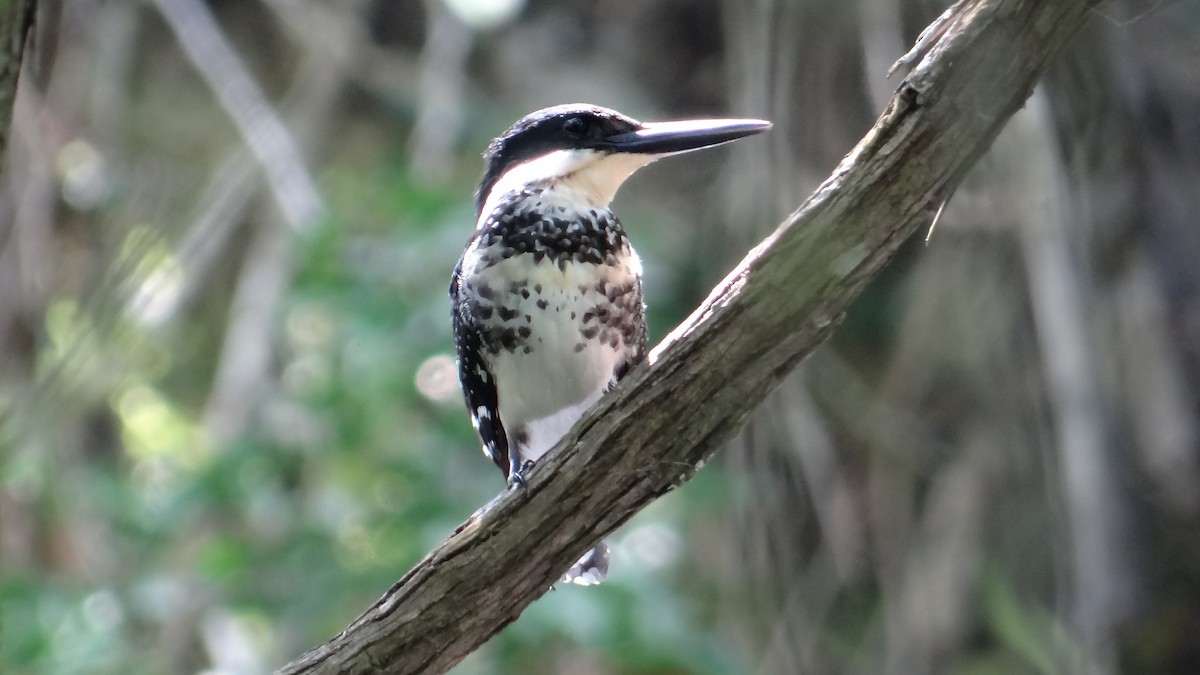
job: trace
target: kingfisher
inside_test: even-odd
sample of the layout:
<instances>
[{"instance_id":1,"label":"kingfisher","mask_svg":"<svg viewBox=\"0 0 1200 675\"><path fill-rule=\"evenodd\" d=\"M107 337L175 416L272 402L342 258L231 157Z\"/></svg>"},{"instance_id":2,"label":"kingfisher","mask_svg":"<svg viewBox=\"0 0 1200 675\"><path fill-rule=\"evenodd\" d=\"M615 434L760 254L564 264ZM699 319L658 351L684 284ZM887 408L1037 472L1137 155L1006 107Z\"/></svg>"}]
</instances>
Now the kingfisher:
<instances>
[{"instance_id":1,"label":"kingfisher","mask_svg":"<svg viewBox=\"0 0 1200 675\"><path fill-rule=\"evenodd\" d=\"M522 489L528 471L608 389L645 358L647 339L641 263L610 204L617 190L633 172L659 158L725 143L768 130L770 122L756 119L712 119L643 123L613 110L589 104L570 104L546 108L526 115L490 143L483 156L487 166L476 194L476 226L454 270L449 291L460 384L484 453L505 474L509 489ZM601 541L565 574L562 581L585 585L597 584L608 574L608 547Z\"/></svg>"}]
</instances>

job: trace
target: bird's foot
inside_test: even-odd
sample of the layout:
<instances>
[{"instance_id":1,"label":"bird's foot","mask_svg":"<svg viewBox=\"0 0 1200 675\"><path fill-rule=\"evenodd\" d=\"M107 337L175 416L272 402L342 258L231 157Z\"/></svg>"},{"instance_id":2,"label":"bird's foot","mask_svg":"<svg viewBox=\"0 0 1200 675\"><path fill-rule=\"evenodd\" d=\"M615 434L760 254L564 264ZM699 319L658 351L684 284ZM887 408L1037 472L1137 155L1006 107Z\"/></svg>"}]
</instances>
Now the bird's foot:
<instances>
[{"instance_id":1,"label":"bird's foot","mask_svg":"<svg viewBox=\"0 0 1200 675\"><path fill-rule=\"evenodd\" d=\"M534 465L533 460L524 460L516 470L511 471L507 479L507 485L509 490L515 490L524 489L526 485L525 475Z\"/></svg>"}]
</instances>

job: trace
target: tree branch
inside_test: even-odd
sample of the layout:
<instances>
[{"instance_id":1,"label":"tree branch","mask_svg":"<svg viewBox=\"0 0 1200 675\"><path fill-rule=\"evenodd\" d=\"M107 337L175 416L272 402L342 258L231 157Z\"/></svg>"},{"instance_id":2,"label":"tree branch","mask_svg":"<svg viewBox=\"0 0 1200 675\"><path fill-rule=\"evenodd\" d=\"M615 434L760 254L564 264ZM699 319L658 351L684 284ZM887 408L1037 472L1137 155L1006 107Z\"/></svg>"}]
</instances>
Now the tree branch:
<instances>
[{"instance_id":1,"label":"tree branch","mask_svg":"<svg viewBox=\"0 0 1200 675\"><path fill-rule=\"evenodd\" d=\"M914 231L928 224L970 166L987 149L1008 118L1024 103L1048 62L1085 22L1092 0L962 0L909 61L917 63L875 126L804 205L755 249L653 353L648 364L632 372L613 393L603 398L532 472L526 489L502 494L478 512L339 635L283 668L280 673L444 672L509 623L555 582L561 573L598 539L614 530L644 506L688 479L742 424L746 417L792 368L830 334L851 301Z\"/></svg>"}]
</instances>

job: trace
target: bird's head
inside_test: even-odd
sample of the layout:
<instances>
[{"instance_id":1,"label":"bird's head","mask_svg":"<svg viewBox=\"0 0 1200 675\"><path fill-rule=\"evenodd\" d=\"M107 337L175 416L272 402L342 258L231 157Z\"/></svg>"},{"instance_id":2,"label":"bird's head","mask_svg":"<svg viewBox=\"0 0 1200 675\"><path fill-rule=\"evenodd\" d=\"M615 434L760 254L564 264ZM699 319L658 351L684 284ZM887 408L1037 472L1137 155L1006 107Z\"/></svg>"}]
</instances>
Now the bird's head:
<instances>
[{"instance_id":1,"label":"bird's head","mask_svg":"<svg viewBox=\"0 0 1200 675\"><path fill-rule=\"evenodd\" d=\"M623 181L639 168L660 157L717 145L762 132L770 128L770 122L754 119L709 119L642 123L611 109L585 104L567 104L539 110L523 117L490 144L484 155L487 167L476 196L477 211L484 214L492 202L507 193L537 183L567 182L594 207L606 207Z\"/></svg>"}]
</instances>

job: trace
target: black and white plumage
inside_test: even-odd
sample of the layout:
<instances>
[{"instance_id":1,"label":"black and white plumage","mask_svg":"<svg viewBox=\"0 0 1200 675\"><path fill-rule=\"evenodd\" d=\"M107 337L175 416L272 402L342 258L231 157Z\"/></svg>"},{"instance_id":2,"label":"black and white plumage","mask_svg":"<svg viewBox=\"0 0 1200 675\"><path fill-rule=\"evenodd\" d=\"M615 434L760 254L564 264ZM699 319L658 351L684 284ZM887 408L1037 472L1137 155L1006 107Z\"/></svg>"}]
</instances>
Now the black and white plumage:
<instances>
[{"instance_id":1,"label":"black and white plumage","mask_svg":"<svg viewBox=\"0 0 1200 675\"><path fill-rule=\"evenodd\" d=\"M639 168L660 157L732 141L770 128L762 120L706 120L644 124L611 110L581 103L540 110L523 118L492 142L484 156L488 166L477 194L477 225L454 271L450 289L453 328L464 398L486 455L505 473L510 488L524 485L524 472L551 448L599 397L645 357L647 338L639 259L609 204L621 183ZM601 541L563 579L582 584L598 583L607 573L608 549Z\"/></svg>"}]
</instances>

